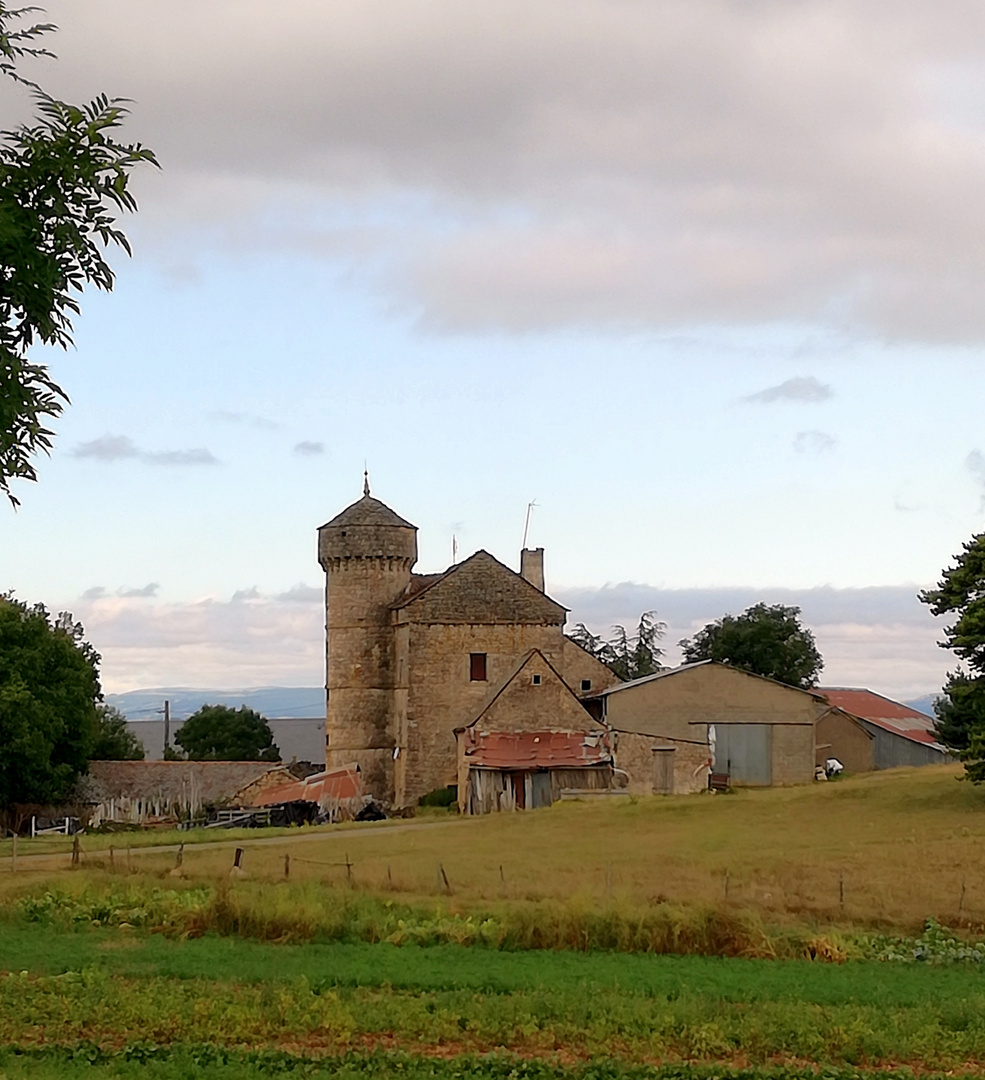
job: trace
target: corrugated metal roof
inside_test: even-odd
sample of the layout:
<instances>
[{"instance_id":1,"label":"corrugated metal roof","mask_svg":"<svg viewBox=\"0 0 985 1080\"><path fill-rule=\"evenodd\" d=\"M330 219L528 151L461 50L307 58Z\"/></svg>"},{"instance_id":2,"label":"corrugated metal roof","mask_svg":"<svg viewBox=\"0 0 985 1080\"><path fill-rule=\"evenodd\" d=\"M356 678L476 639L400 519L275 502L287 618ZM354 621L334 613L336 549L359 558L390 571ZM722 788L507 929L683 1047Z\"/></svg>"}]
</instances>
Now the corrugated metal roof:
<instances>
[{"instance_id":1,"label":"corrugated metal roof","mask_svg":"<svg viewBox=\"0 0 985 1080\"><path fill-rule=\"evenodd\" d=\"M466 729L462 736L466 741L465 757L470 766L500 769L573 768L593 766L610 763L612 759L604 731L586 732L549 731L517 732L476 732L472 729Z\"/></svg>"},{"instance_id":2,"label":"corrugated metal roof","mask_svg":"<svg viewBox=\"0 0 985 1080\"><path fill-rule=\"evenodd\" d=\"M913 741L945 750L935 734L933 718L906 705L864 688L838 687L817 687L818 692L824 695L828 702L883 729Z\"/></svg>"},{"instance_id":3,"label":"corrugated metal roof","mask_svg":"<svg viewBox=\"0 0 985 1080\"><path fill-rule=\"evenodd\" d=\"M268 789L256 798L255 806L273 806L296 801L310 802L322 805L363 798L363 788L358 766L348 765L312 775L302 780Z\"/></svg>"}]
</instances>

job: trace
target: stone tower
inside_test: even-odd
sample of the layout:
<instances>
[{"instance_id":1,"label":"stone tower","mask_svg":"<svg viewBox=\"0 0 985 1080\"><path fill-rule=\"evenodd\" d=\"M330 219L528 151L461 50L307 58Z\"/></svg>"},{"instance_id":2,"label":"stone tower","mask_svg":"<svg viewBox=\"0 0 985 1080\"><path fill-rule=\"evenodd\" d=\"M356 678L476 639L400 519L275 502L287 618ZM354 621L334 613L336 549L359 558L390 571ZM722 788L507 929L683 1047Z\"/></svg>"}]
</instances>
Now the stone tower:
<instances>
[{"instance_id":1,"label":"stone tower","mask_svg":"<svg viewBox=\"0 0 985 1080\"><path fill-rule=\"evenodd\" d=\"M368 478L364 485L364 496L317 530L319 561L326 574L327 681L326 768L357 762L361 769L366 789L385 802L392 802L395 737L395 683L394 632L391 605L404 593L411 580L411 571L417 559L417 529L369 494Z\"/></svg>"}]
</instances>

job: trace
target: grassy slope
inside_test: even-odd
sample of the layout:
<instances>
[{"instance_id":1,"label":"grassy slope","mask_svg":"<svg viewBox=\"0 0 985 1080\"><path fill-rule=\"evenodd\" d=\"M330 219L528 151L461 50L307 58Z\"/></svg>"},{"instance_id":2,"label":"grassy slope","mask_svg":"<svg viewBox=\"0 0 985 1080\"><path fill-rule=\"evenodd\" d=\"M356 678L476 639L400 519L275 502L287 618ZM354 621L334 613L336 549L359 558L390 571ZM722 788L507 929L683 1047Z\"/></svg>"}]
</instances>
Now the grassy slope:
<instances>
[{"instance_id":1,"label":"grassy slope","mask_svg":"<svg viewBox=\"0 0 985 1080\"><path fill-rule=\"evenodd\" d=\"M590 804L562 804L533 813L435 821L423 828L361 827L297 839L290 835L247 849L245 865L252 878L273 881L283 878L284 854L291 854L291 880L339 881L347 872L337 864L350 857L356 886L380 891L389 884L409 898L434 896L443 891L438 866L446 868L457 906L478 908L494 901L580 898L590 904L606 898L648 904L657 899L714 905L723 901L727 872L730 904L759 910L772 921L832 920L916 928L928 914L952 919L959 914L985 923L985 864L978 858L985 842L985 792L958 781L959 768L944 766L879 773L831 784L744 792L729 796L690 796ZM228 850L188 848L183 865L191 880L214 880L232 861ZM162 873L175 864L173 853L144 853L133 862L149 872ZM12 880L7 859L0 866L0 891L19 887L28 874ZM105 855L92 855L90 865L106 861Z\"/></svg>"}]
</instances>

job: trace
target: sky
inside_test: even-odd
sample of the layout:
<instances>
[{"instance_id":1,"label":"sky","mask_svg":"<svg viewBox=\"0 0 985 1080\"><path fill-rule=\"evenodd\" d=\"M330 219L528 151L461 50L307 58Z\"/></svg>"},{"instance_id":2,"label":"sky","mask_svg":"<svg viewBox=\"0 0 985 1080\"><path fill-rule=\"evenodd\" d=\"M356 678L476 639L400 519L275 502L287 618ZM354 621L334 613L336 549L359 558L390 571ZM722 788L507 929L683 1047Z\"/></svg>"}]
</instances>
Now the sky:
<instances>
[{"instance_id":1,"label":"sky","mask_svg":"<svg viewBox=\"0 0 985 1080\"><path fill-rule=\"evenodd\" d=\"M0 509L2 588L80 617L101 656L104 687L311 685L322 683L322 575L315 557L315 528L359 496L366 466L376 495L419 527L420 573L481 547L515 567L531 501L530 545L546 547L548 589L596 631L654 608L668 622L667 653L706 622L760 600L800 605L827 661L822 680L912 697L938 690L954 659L936 645L942 630L916 598L980 527L985 503L985 442L980 375L985 326L985 7L958 0L549 0L479 4L470 0L176 1L160 6L113 0L50 0L58 58L25 71L68 101L103 93L132 99L125 134L154 148L162 165L135 177L140 212L124 222L134 257L114 253L115 291L85 294L71 352L36 350L72 398L37 484L18 485L19 511ZM3 127L26 115L24 95L6 85L0 103Z\"/></svg>"}]
</instances>

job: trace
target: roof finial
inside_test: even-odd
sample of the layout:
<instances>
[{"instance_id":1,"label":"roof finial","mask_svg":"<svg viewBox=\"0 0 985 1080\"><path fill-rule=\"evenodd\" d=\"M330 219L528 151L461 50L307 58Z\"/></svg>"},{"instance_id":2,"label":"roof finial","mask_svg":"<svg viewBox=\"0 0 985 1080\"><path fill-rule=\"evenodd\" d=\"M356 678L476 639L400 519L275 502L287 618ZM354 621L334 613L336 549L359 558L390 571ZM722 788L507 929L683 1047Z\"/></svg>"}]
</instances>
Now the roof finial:
<instances>
[{"instance_id":1,"label":"roof finial","mask_svg":"<svg viewBox=\"0 0 985 1080\"><path fill-rule=\"evenodd\" d=\"M364 483L363 488L364 496L370 496L370 487L368 475L368 469L364 469Z\"/></svg>"}]
</instances>

